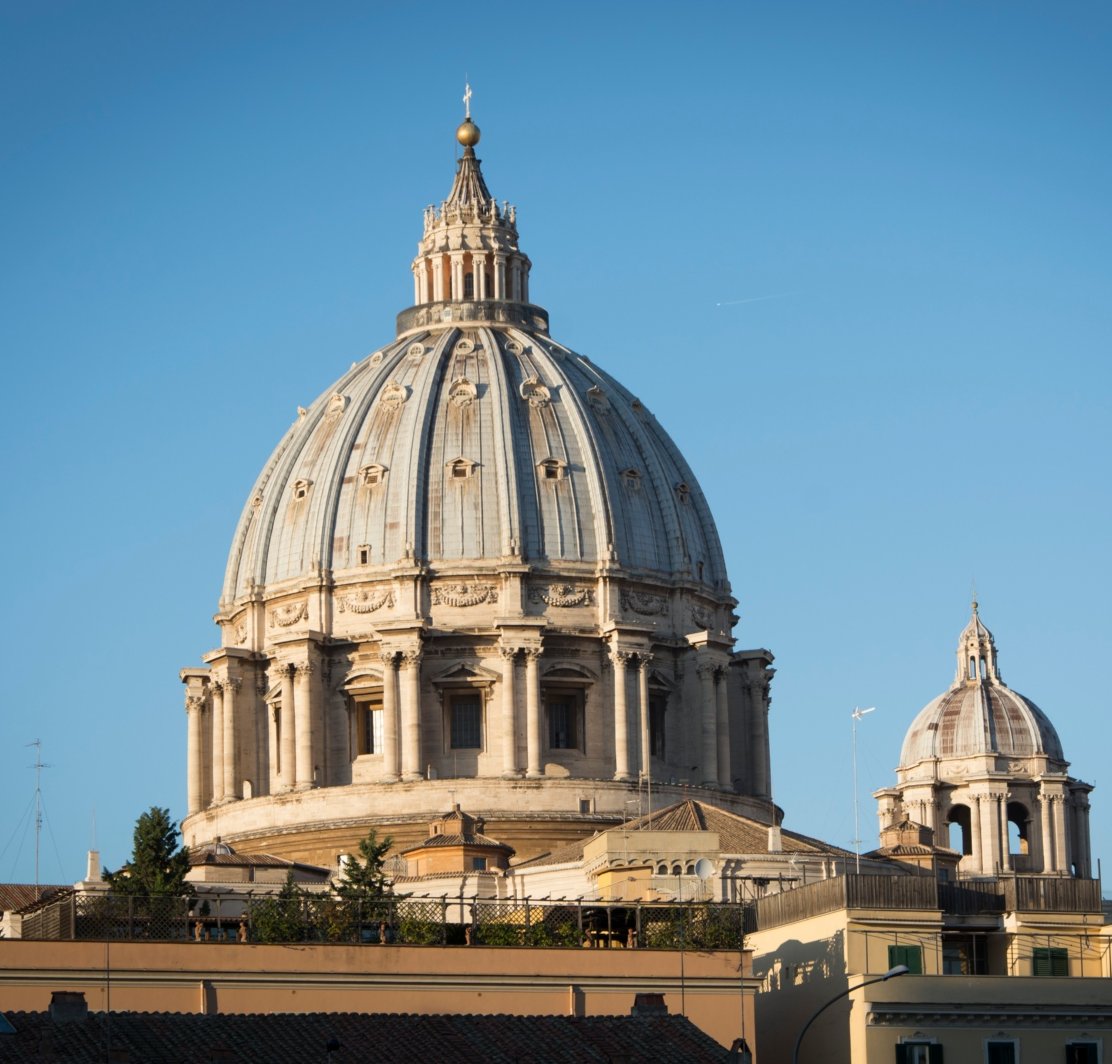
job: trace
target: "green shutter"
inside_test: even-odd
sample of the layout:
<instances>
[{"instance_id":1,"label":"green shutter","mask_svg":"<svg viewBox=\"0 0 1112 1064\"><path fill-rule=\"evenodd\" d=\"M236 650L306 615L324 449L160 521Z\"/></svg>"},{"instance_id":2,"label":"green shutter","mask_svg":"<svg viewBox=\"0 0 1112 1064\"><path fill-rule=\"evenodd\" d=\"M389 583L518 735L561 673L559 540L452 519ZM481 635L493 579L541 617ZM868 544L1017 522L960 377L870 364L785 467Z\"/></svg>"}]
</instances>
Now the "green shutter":
<instances>
[{"instance_id":1,"label":"green shutter","mask_svg":"<svg viewBox=\"0 0 1112 1064\"><path fill-rule=\"evenodd\" d=\"M906 966L910 974L923 974L922 946L904 946L894 945L888 947L888 963L890 968L900 965Z\"/></svg>"},{"instance_id":2,"label":"green shutter","mask_svg":"<svg viewBox=\"0 0 1112 1064\"><path fill-rule=\"evenodd\" d=\"M1057 947L1052 948L1042 947L1037 947L1033 950L1032 963L1032 973L1036 976L1068 976L1069 972L1068 952L1065 948Z\"/></svg>"}]
</instances>

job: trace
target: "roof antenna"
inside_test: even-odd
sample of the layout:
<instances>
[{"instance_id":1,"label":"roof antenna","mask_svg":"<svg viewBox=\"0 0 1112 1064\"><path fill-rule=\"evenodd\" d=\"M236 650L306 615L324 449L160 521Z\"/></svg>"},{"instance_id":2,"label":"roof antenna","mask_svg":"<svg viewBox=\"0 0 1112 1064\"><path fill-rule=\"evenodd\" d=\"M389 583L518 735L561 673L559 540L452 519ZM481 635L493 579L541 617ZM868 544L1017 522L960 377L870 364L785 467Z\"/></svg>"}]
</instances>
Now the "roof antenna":
<instances>
[{"instance_id":1,"label":"roof antenna","mask_svg":"<svg viewBox=\"0 0 1112 1064\"><path fill-rule=\"evenodd\" d=\"M36 900L38 896L40 882L40 847L43 818L41 783L41 769L53 767L41 761L41 740L37 738L26 746L36 748L36 760L33 766L36 772L35 797L35 877L34 881Z\"/></svg>"},{"instance_id":2,"label":"roof antenna","mask_svg":"<svg viewBox=\"0 0 1112 1064\"><path fill-rule=\"evenodd\" d=\"M855 834L854 840L856 852L856 874L860 874L860 858L862 841L860 835L859 806L858 778L857 769L857 724L865 715L875 711L876 707L861 708L856 706L851 715L853 720L852 730L853 746L853 756L852 760L854 799Z\"/></svg>"}]
</instances>

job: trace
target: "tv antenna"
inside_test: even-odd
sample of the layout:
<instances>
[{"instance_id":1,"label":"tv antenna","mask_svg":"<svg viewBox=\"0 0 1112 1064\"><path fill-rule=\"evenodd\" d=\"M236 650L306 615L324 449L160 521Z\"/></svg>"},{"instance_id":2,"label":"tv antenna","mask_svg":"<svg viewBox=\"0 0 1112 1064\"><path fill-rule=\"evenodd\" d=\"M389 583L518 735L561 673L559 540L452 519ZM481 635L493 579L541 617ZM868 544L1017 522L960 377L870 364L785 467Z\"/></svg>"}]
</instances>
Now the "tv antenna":
<instances>
[{"instance_id":1,"label":"tv antenna","mask_svg":"<svg viewBox=\"0 0 1112 1064\"><path fill-rule=\"evenodd\" d=\"M855 872L860 875L860 857L862 841L860 835L857 757L857 723L866 715L875 711L876 707L861 708L856 706L852 713L852 763L854 802L855 836L854 840L856 856Z\"/></svg>"},{"instance_id":2,"label":"tv antenna","mask_svg":"<svg viewBox=\"0 0 1112 1064\"><path fill-rule=\"evenodd\" d=\"M43 812L41 782L41 769L53 767L41 761L41 740L37 738L26 746L36 748L36 760L33 766L36 772L35 797L35 894L37 900L40 883L40 853L41 833L43 822Z\"/></svg>"}]
</instances>

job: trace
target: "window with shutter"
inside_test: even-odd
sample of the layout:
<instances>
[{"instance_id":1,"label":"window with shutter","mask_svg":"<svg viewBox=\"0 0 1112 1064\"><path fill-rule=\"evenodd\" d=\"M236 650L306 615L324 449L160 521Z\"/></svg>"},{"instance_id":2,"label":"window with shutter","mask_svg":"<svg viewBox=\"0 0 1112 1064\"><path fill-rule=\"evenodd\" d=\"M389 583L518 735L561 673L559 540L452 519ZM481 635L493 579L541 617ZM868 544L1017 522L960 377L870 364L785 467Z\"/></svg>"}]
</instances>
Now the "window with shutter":
<instances>
[{"instance_id":1,"label":"window with shutter","mask_svg":"<svg viewBox=\"0 0 1112 1064\"><path fill-rule=\"evenodd\" d=\"M888 947L888 963L890 968L902 965L907 966L909 974L923 974L922 947L917 945L910 946L904 945L894 945Z\"/></svg>"},{"instance_id":2,"label":"window with shutter","mask_svg":"<svg viewBox=\"0 0 1112 1064\"><path fill-rule=\"evenodd\" d=\"M1099 1044L1095 1042L1071 1042L1066 1045L1066 1064L1099 1064Z\"/></svg>"},{"instance_id":3,"label":"window with shutter","mask_svg":"<svg viewBox=\"0 0 1112 1064\"><path fill-rule=\"evenodd\" d=\"M1034 948L1032 955L1032 974L1036 976L1068 976L1069 972L1068 952L1066 948L1056 947Z\"/></svg>"},{"instance_id":4,"label":"window with shutter","mask_svg":"<svg viewBox=\"0 0 1112 1064\"><path fill-rule=\"evenodd\" d=\"M985 1046L985 1064L1017 1064L1017 1042L1009 1040L1010 1041L986 1041Z\"/></svg>"},{"instance_id":5,"label":"window with shutter","mask_svg":"<svg viewBox=\"0 0 1112 1064\"><path fill-rule=\"evenodd\" d=\"M896 1047L896 1064L942 1064L943 1060L941 1044L917 1041L899 1043Z\"/></svg>"}]
</instances>

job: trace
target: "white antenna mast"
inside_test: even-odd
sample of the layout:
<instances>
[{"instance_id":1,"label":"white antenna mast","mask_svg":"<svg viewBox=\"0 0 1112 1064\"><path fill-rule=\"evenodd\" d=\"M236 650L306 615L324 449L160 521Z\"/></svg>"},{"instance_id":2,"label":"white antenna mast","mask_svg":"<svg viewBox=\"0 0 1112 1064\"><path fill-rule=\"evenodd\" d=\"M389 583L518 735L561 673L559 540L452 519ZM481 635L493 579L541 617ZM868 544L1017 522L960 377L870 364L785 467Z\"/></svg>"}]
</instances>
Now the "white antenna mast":
<instances>
[{"instance_id":1,"label":"white antenna mast","mask_svg":"<svg viewBox=\"0 0 1112 1064\"><path fill-rule=\"evenodd\" d=\"M857 760L857 723L867 714L875 711L876 707L861 708L856 706L851 715L853 720L852 729L852 762L854 801L855 835L854 841L856 854L856 873L860 874L860 857L862 841L860 835Z\"/></svg>"},{"instance_id":2,"label":"white antenna mast","mask_svg":"<svg viewBox=\"0 0 1112 1064\"><path fill-rule=\"evenodd\" d=\"M41 769L52 767L41 761L41 740L37 738L26 746L36 748L36 761L32 767L36 770L35 803L35 893L37 899L40 882L40 846L43 817L41 785Z\"/></svg>"}]
</instances>

